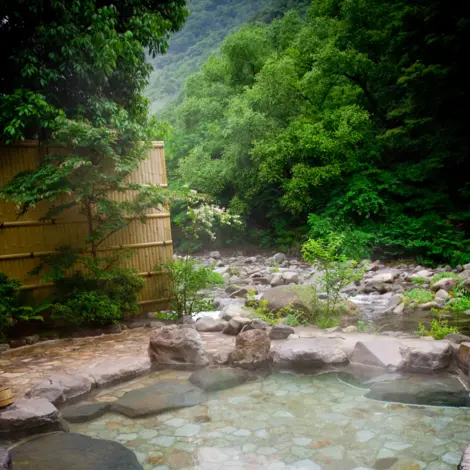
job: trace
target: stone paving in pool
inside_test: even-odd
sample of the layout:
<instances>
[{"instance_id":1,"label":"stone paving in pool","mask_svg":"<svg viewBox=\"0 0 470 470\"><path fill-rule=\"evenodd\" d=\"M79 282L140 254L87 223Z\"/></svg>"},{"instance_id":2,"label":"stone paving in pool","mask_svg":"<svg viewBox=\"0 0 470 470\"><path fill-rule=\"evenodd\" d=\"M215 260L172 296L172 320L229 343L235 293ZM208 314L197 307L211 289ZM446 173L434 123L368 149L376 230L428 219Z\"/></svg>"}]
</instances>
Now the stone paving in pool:
<instances>
[{"instance_id":1,"label":"stone paving in pool","mask_svg":"<svg viewBox=\"0 0 470 470\"><path fill-rule=\"evenodd\" d=\"M350 469L405 470L445 470L455 469L470 438L470 409L411 406L369 400L364 395L367 391L352 387L339 380L336 374L326 374L318 376L295 376L287 374L277 374L228 390L211 393L207 403L142 419L131 419L111 412L88 423L71 425L71 431L119 442L135 452L144 469L159 470L181 469L194 470L290 470ZM186 381L189 374L184 372L160 372L101 392L94 399L103 402L115 400L127 391L163 380Z\"/></svg>"}]
</instances>

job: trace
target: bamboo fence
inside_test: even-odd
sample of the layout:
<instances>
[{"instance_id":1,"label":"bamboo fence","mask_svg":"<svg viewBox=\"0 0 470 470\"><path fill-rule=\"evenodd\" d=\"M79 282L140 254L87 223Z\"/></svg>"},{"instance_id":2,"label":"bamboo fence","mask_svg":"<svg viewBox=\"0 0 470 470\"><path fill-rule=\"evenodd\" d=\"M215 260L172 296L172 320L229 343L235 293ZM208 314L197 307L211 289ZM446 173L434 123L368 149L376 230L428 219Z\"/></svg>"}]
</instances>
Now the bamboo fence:
<instances>
[{"instance_id":1,"label":"bamboo fence","mask_svg":"<svg viewBox=\"0 0 470 470\"><path fill-rule=\"evenodd\" d=\"M29 275L30 271L40 262L40 257L46 254L53 253L61 246L82 247L87 233L86 219L76 210L69 210L59 216L52 222L41 222L40 219L50 206L49 202L42 202L23 215L18 215L17 207L0 199L0 271L23 282L22 289L28 291L35 297L44 297L52 292L52 284L41 282L40 277ZM132 254L129 259L124 260L120 265L137 269L146 282L140 294L139 302L144 312L153 311L166 308L169 300L169 289L168 280L165 273L155 272L155 266L170 260L173 255L170 218L167 208L161 207L148 211L146 224L136 220L123 229L110 236L100 247L100 253L104 255L114 249L130 249ZM38 141L25 141L16 144L8 145L0 145L0 187L12 179L18 172L33 169L39 164L44 155L60 151L60 149L40 146ZM128 183L151 184L167 187L164 147L163 142L153 142L149 156L129 178ZM117 200L124 200L132 195L124 193L115 193L110 196Z\"/></svg>"}]
</instances>

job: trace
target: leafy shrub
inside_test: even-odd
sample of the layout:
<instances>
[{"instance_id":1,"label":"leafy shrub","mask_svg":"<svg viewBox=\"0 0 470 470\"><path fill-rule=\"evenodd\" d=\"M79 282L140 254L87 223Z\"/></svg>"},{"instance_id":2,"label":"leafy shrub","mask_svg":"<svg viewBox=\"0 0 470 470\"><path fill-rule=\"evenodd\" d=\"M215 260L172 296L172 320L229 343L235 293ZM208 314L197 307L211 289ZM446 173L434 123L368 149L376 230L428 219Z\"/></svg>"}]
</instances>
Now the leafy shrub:
<instances>
[{"instance_id":1,"label":"leafy shrub","mask_svg":"<svg viewBox=\"0 0 470 470\"><path fill-rule=\"evenodd\" d=\"M429 330L426 329L424 325L420 323L418 327L417 335L421 337L422 336L431 336L438 340L445 338L448 334L455 333L459 333L458 327L448 327L448 320L442 320L440 315L439 318L431 320L431 326Z\"/></svg>"},{"instance_id":2,"label":"leafy shrub","mask_svg":"<svg viewBox=\"0 0 470 470\"><path fill-rule=\"evenodd\" d=\"M421 277L415 277L417 278L412 278L411 280L413 284L422 285L428 282L429 281L425 278Z\"/></svg>"},{"instance_id":3,"label":"leafy shrub","mask_svg":"<svg viewBox=\"0 0 470 470\"><path fill-rule=\"evenodd\" d=\"M450 278L461 279L461 277L457 274L450 272L442 272L444 273L439 273L432 277L432 283L435 283L442 279L446 278Z\"/></svg>"},{"instance_id":4,"label":"leafy shrub","mask_svg":"<svg viewBox=\"0 0 470 470\"><path fill-rule=\"evenodd\" d=\"M168 274L172 299L172 307L179 317L195 314L198 304L197 294L203 289L217 285L222 285L224 282L222 276L214 272L211 267L198 265L196 261L186 256L184 259L177 259L156 267L157 270L165 270Z\"/></svg>"},{"instance_id":5,"label":"leafy shrub","mask_svg":"<svg viewBox=\"0 0 470 470\"><path fill-rule=\"evenodd\" d=\"M413 302L416 304L420 304L429 302L433 300L434 298L433 294L429 291L420 288L416 288L406 292L404 295L406 303Z\"/></svg>"},{"instance_id":6,"label":"leafy shrub","mask_svg":"<svg viewBox=\"0 0 470 470\"><path fill-rule=\"evenodd\" d=\"M9 328L17 323L18 321L43 320L43 317L39 313L43 310L47 309L50 305L46 303L34 308L29 306L21 305L18 298L19 288L21 284L19 281L10 278L3 273L0 273L0 341L4 341L6 338L6 333Z\"/></svg>"},{"instance_id":7,"label":"leafy shrub","mask_svg":"<svg viewBox=\"0 0 470 470\"><path fill-rule=\"evenodd\" d=\"M88 291L74 290L65 303L54 303L52 317L55 320L60 320L64 321L68 324L78 326L93 326L117 323L122 319L121 309L119 303L110 299L108 296L96 291Z\"/></svg>"},{"instance_id":8,"label":"leafy shrub","mask_svg":"<svg viewBox=\"0 0 470 470\"><path fill-rule=\"evenodd\" d=\"M159 312L156 312L155 317L156 319L161 320L167 320L174 321L178 320L178 315L174 312L163 311Z\"/></svg>"},{"instance_id":9,"label":"leafy shrub","mask_svg":"<svg viewBox=\"0 0 470 470\"><path fill-rule=\"evenodd\" d=\"M58 289L58 303L65 302L71 293L94 291L99 292L106 296L112 301L118 304L122 314L129 313L137 313L140 309L137 300L139 292L144 286L145 282L134 270L121 268L116 268L110 271L97 271L88 275L76 275L56 280L55 284Z\"/></svg>"},{"instance_id":10,"label":"leafy shrub","mask_svg":"<svg viewBox=\"0 0 470 470\"><path fill-rule=\"evenodd\" d=\"M322 309L325 310L325 316L327 317L333 314L340 302L341 296L341 290L349 284L358 280L363 276L364 270L355 270L352 264L346 262L347 260L341 252L341 247L343 246L344 238L343 234L335 234L331 233L328 240L320 239L309 239L302 247L302 254L305 260L312 264L316 264L324 273L320 279L320 283L326 294L326 302L322 305Z\"/></svg>"},{"instance_id":11,"label":"leafy shrub","mask_svg":"<svg viewBox=\"0 0 470 470\"><path fill-rule=\"evenodd\" d=\"M14 321L13 315L17 308L17 296L20 282L9 278L4 273L0 273L0 341L5 341L7 329L13 325Z\"/></svg>"},{"instance_id":12,"label":"leafy shrub","mask_svg":"<svg viewBox=\"0 0 470 470\"><path fill-rule=\"evenodd\" d=\"M465 311L470 310L470 297L468 296L461 296L463 297L458 297L448 304L449 307L452 311L457 312L461 312Z\"/></svg>"}]
</instances>

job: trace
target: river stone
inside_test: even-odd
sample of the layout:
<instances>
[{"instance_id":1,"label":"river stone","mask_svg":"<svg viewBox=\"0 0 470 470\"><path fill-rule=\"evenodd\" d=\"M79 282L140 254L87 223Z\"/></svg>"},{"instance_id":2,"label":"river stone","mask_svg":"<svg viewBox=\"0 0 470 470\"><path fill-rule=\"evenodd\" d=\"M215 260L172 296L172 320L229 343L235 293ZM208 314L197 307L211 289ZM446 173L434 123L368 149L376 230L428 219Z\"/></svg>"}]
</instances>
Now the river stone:
<instances>
[{"instance_id":1,"label":"river stone","mask_svg":"<svg viewBox=\"0 0 470 470\"><path fill-rule=\"evenodd\" d=\"M83 423L99 417L105 414L112 404L109 403L94 403L90 404L78 405L65 408L61 412L62 417L67 421L71 423Z\"/></svg>"},{"instance_id":2,"label":"river stone","mask_svg":"<svg viewBox=\"0 0 470 470\"><path fill-rule=\"evenodd\" d=\"M1 447L0 448L0 470L12 470L11 461L11 455L7 448Z\"/></svg>"},{"instance_id":3,"label":"river stone","mask_svg":"<svg viewBox=\"0 0 470 470\"><path fill-rule=\"evenodd\" d=\"M467 373L469 371L470 367L470 342L462 342L459 347L459 349L457 353L457 364L459 368L463 371Z\"/></svg>"},{"instance_id":4,"label":"river stone","mask_svg":"<svg viewBox=\"0 0 470 470\"><path fill-rule=\"evenodd\" d=\"M273 287L275 287L280 286L284 284L284 280L281 274L277 273L273 275L270 281L270 285Z\"/></svg>"},{"instance_id":5,"label":"river stone","mask_svg":"<svg viewBox=\"0 0 470 470\"><path fill-rule=\"evenodd\" d=\"M332 369L347 365L349 361L347 354L338 347L336 341L324 338L300 338L273 346L271 354L274 368L278 370L289 370L301 372L313 372Z\"/></svg>"},{"instance_id":6,"label":"river stone","mask_svg":"<svg viewBox=\"0 0 470 470\"><path fill-rule=\"evenodd\" d=\"M59 417L59 413L55 406L47 400L43 398L36 398L32 399L20 399L5 408L0 409L0 437L5 433L16 433L33 434L39 432L46 432L63 429Z\"/></svg>"},{"instance_id":7,"label":"river stone","mask_svg":"<svg viewBox=\"0 0 470 470\"><path fill-rule=\"evenodd\" d=\"M238 335L243 328L245 326L251 323L252 321L251 319L238 316L237 316L230 319L226 327L224 328L223 333L229 335Z\"/></svg>"},{"instance_id":8,"label":"river stone","mask_svg":"<svg viewBox=\"0 0 470 470\"><path fill-rule=\"evenodd\" d=\"M448 367L451 361L453 354L453 349L451 345L448 341L425 341L418 339L407 339L403 341L403 346L400 348L401 354L405 361L405 368L410 371L432 372L444 369Z\"/></svg>"},{"instance_id":9,"label":"river stone","mask_svg":"<svg viewBox=\"0 0 470 470\"><path fill-rule=\"evenodd\" d=\"M375 274L374 276L368 279L364 279L365 284L371 283L375 283L379 282L386 283L392 283L398 275L398 272L395 270L392 270L388 271Z\"/></svg>"},{"instance_id":10,"label":"river stone","mask_svg":"<svg viewBox=\"0 0 470 470\"><path fill-rule=\"evenodd\" d=\"M184 328L180 329L173 325L157 329L151 334L148 351L152 365L160 367L167 366L199 367L207 365L208 361L201 336L195 329Z\"/></svg>"},{"instance_id":11,"label":"river stone","mask_svg":"<svg viewBox=\"0 0 470 470\"><path fill-rule=\"evenodd\" d=\"M294 334L295 332L294 328L288 325L284 324L277 324L272 327L272 328L269 334L269 338L273 340L286 339L288 338L290 334Z\"/></svg>"},{"instance_id":12,"label":"river stone","mask_svg":"<svg viewBox=\"0 0 470 470\"><path fill-rule=\"evenodd\" d=\"M230 355L230 362L235 366L251 370L268 366L269 362L269 356L271 344L265 330L255 329L253 330L243 331L237 336L236 341L235 348Z\"/></svg>"},{"instance_id":13,"label":"river stone","mask_svg":"<svg viewBox=\"0 0 470 470\"><path fill-rule=\"evenodd\" d=\"M282 253L276 253L275 255L267 260L267 263L270 265L275 265L275 264L279 265L283 263L285 261L287 261L287 256Z\"/></svg>"},{"instance_id":14,"label":"river stone","mask_svg":"<svg viewBox=\"0 0 470 470\"><path fill-rule=\"evenodd\" d=\"M122 381L128 380L137 376L144 374L150 370L150 362L148 358L144 357L131 357L129 358L100 362L85 367L81 369L82 373L87 373L94 381L98 387L101 387ZM155 330L160 332L160 329Z\"/></svg>"},{"instance_id":15,"label":"river stone","mask_svg":"<svg viewBox=\"0 0 470 470\"><path fill-rule=\"evenodd\" d=\"M115 441L96 439L76 433L55 433L29 440L15 447L11 451L14 470L123 470L142 470L142 466L138 462L134 453Z\"/></svg>"},{"instance_id":16,"label":"river stone","mask_svg":"<svg viewBox=\"0 0 470 470\"><path fill-rule=\"evenodd\" d=\"M374 385L365 397L378 400L385 401L421 405L438 406L465 407L470 406L470 400L469 393L458 378L453 376L440 376L424 375L426 376L413 375L412 377L395 380L381 382Z\"/></svg>"},{"instance_id":17,"label":"river stone","mask_svg":"<svg viewBox=\"0 0 470 470\"><path fill-rule=\"evenodd\" d=\"M132 418L141 417L158 414L174 409L193 406L197 405L206 401L207 397L206 393L195 385L180 383L163 382L130 391L125 394L118 400L112 404L111 410L118 412Z\"/></svg>"},{"instance_id":18,"label":"river stone","mask_svg":"<svg viewBox=\"0 0 470 470\"><path fill-rule=\"evenodd\" d=\"M285 284L299 284L300 280L299 275L297 272L293 271L282 272L282 278Z\"/></svg>"},{"instance_id":19,"label":"river stone","mask_svg":"<svg viewBox=\"0 0 470 470\"><path fill-rule=\"evenodd\" d=\"M196 330L202 332L218 332L223 331L226 326L227 326L227 322L223 320L219 319L215 319L211 317L206 316L201 318L197 320L196 325Z\"/></svg>"},{"instance_id":20,"label":"river stone","mask_svg":"<svg viewBox=\"0 0 470 470\"><path fill-rule=\"evenodd\" d=\"M372 367L378 368L393 372L403 368L405 363L400 351L400 343L395 340L390 340L383 338L372 338L374 339L358 341L355 346L350 359L351 363L356 365Z\"/></svg>"},{"instance_id":21,"label":"river stone","mask_svg":"<svg viewBox=\"0 0 470 470\"><path fill-rule=\"evenodd\" d=\"M470 470L470 445L464 449L460 462L458 466L458 470Z\"/></svg>"},{"instance_id":22,"label":"river stone","mask_svg":"<svg viewBox=\"0 0 470 470\"><path fill-rule=\"evenodd\" d=\"M305 308L299 300L299 296L292 286L278 286L266 290L262 296L262 300L267 300L267 308L270 310L278 311L285 307L291 307L300 310L305 310ZM302 289L300 287L296 289Z\"/></svg>"},{"instance_id":23,"label":"river stone","mask_svg":"<svg viewBox=\"0 0 470 470\"><path fill-rule=\"evenodd\" d=\"M209 257L217 260L221 259L221 255L219 251L213 251L209 253Z\"/></svg>"},{"instance_id":24,"label":"river stone","mask_svg":"<svg viewBox=\"0 0 470 470\"><path fill-rule=\"evenodd\" d=\"M446 291L448 291L459 284L460 284L461 280L457 278L444 278L431 285L431 290L436 292L442 289Z\"/></svg>"},{"instance_id":25,"label":"river stone","mask_svg":"<svg viewBox=\"0 0 470 470\"><path fill-rule=\"evenodd\" d=\"M232 304L228 304L230 305L225 306L221 312L220 317L222 319L226 321L228 321L232 318L238 316L244 317L246 314L246 310L240 305Z\"/></svg>"},{"instance_id":26,"label":"river stone","mask_svg":"<svg viewBox=\"0 0 470 470\"><path fill-rule=\"evenodd\" d=\"M449 333L444 339L456 344L460 344L464 342L470 342L470 337L459 333Z\"/></svg>"},{"instance_id":27,"label":"river stone","mask_svg":"<svg viewBox=\"0 0 470 470\"><path fill-rule=\"evenodd\" d=\"M239 369L222 368L216 369L209 369L205 368L197 371L192 374L189 379L190 382L200 388L206 391L213 391L231 388L242 384L249 380L251 376L247 371Z\"/></svg>"},{"instance_id":28,"label":"river stone","mask_svg":"<svg viewBox=\"0 0 470 470\"><path fill-rule=\"evenodd\" d=\"M25 395L26 398L43 398L56 405L78 398L90 392L93 384L91 380L84 375L56 375L50 377L36 385L28 392Z\"/></svg>"}]
</instances>

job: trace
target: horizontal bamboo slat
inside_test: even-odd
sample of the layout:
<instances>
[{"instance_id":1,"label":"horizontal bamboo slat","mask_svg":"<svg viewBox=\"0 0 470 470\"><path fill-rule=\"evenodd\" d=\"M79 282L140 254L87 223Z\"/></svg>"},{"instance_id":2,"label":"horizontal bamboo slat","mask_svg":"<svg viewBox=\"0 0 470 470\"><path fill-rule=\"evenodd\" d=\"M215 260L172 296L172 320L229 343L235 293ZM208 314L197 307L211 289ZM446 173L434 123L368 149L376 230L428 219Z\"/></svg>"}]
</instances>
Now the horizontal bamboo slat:
<instances>
[{"instance_id":1,"label":"horizontal bamboo slat","mask_svg":"<svg viewBox=\"0 0 470 470\"><path fill-rule=\"evenodd\" d=\"M16 206L0 200L0 271L23 282L22 290L44 292L45 288L51 288L51 283L41 283L39 277L28 274L39 262L41 256L56 253L59 246L70 245L76 248L84 248L84 240L87 233L86 220L77 208L65 211L53 221L42 222L41 218L51 206L50 202L42 202L24 214L18 214ZM138 299L145 311L155 307L167 308L169 293L167 274L154 271L155 266L171 260L173 255L170 216L166 207L159 207L147 212L145 223L129 218L129 225L111 236L99 248L100 254L105 255L116 249L131 250L131 257L122 261L121 266L137 269L147 282ZM0 187L5 184L21 171L35 169L47 153L60 153L61 149L38 145L38 141L31 140L8 145L0 144ZM153 142L148 156L128 178L128 183L167 187L167 180L163 142ZM109 194L113 200L124 201L133 197L134 191ZM65 198L60 202L68 202Z\"/></svg>"}]
</instances>

